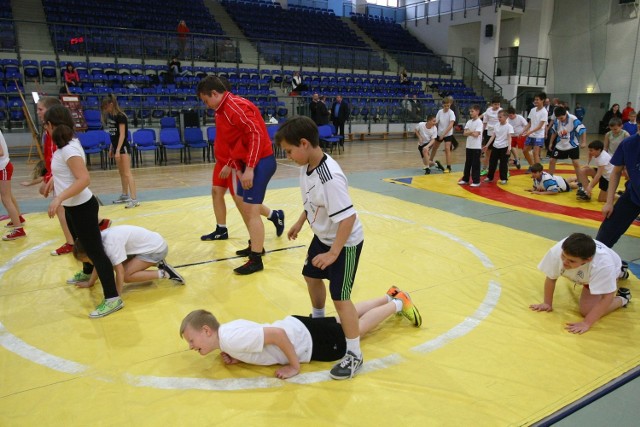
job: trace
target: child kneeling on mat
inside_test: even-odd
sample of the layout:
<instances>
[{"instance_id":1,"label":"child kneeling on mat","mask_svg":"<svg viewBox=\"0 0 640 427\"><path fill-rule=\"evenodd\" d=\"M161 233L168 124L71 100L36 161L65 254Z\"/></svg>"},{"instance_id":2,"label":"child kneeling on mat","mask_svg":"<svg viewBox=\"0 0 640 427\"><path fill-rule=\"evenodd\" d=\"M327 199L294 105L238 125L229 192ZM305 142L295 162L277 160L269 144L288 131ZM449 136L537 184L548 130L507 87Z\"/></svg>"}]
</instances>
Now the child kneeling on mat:
<instances>
[{"instance_id":1,"label":"child kneeling on mat","mask_svg":"<svg viewBox=\"0 0 640 427\"><path fill-rule=\"evenodd\" d=\"M629 303L632 296L628 288L617 288L617 281L629 278L628 265L623 265L619 256L605 245L582 233L574 233L556 244L549 250L538 266L539 270L546 274L544 289L544 303L530 305L530 310L552 312L553 296L557 279L562 275L577 284L583 285L579 303L580 312L584 318L581 322L567 323L565 329L572 333L582 334L590 329L592 325L602 317Z\"/></svg>"},{"instance_id":2,"label":"child kneeling on mat","mask_svg":"<svg viewBox=\"0 0 640 427\"><path fill-rule=\"evenodd\" d=\"M141 227L129 225L122 225L109 228L101 232L103 246L106 254L114 267L117 291L121 294L124 283L130 283L150 281L157 279L169 279L180 284L185 284L183 277L171 266L164 261L168 251L168 245L161 235ZM81 262L91 262L88 257L82 244L77 239L73 248L73 256ZM98 278L94 268L89 281L76 283L77 287L87 288L93 286ZM153 266L157 266L158 270L146 270Z\"/></svg>"}]
</instances>

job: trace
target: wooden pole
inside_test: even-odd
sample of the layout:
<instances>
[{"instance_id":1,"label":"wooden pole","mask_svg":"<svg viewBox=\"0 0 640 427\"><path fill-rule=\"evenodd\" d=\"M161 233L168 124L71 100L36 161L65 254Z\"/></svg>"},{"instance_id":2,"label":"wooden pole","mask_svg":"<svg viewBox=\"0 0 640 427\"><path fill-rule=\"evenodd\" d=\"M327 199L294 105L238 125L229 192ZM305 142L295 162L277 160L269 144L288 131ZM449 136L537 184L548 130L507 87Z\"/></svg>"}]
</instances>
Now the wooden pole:
<instances>
[{"instance_id":1,"label":"wooden pole","mask_svg":"<svg viewBox=\"0 0 640 427\"><path fill-rule=\"evenodd\" d=\"M32 149L35 144L35 146L40 160L44 160L44 157L42 149L40 145L40 136L36 128L30 113L28 109L26 101L20 88L17 80L14 80L17 89L22 102L22 109L26 120L32 134L32 143L29 150L29 156L27 162L30 163L35 163L36 161L31 160Z\"/></svg>"}]
</instances>

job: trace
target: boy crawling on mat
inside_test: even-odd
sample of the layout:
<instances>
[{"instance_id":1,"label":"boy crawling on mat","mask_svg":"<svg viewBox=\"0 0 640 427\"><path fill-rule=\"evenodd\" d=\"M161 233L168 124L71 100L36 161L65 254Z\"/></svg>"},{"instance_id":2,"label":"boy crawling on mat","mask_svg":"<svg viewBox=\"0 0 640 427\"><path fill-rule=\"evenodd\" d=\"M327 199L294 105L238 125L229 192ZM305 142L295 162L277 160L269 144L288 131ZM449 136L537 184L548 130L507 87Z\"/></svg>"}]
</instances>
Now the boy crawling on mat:
<instances>
[{"instance_id":1,"label":"boy crawling on mat","mask_svg":"<svg viewBox=\"0 0 640 427\"><path fill-rule=\"evenodd\" d=\"M581 233L575 233L555 244L548 252L537 267L546 275L544 290L544 303L530 305L530 310L552 312L553 295L558 277L563 276L574 282L583 286L579 304L580 311L584 318L581 322L567 323L565 329L572 333L581 334L589 330L591 326L603 316L621 307L625 307L631 299L631 294L628 288L617 288L617 280L629 278L628 266L622 264L620 257L612 250L589 236Z\"/></svg>"},{"instance_id":2,"label":"boy crawling on mat","mask_svg":"<svg viewBox=\"0 0 640 427\"><path fill-rule=\"evenodd\" d=\"M257 365L283 365L275 371L276 378L285 379L297 375L300 371L300 363L307 363L313 360L320 361L334 361L342 358L346 350L346 340L338 317L320 317L290 316L270 324L261 324L241 319L229 322L221 325L211 312L203 310L194 310L185 317L180 327L180 335L189 343L189 348L205 355L220 348L223 362L228 365L240 362ZM419 327L422 321L419 311L412 302L408 293L393 286L381 297L356 303L355 307L359 318L360 335L364 335L393 314L400 313L410 321L414 326Z\"/></svg>"}]
</instances>

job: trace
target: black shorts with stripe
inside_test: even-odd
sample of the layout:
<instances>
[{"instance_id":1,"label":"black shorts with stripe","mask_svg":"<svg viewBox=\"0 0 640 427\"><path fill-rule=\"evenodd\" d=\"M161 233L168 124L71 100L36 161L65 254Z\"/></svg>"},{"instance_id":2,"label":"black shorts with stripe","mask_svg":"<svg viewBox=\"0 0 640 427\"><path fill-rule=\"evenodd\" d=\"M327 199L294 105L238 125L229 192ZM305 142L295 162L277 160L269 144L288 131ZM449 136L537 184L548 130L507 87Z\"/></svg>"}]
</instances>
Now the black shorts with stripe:
<instances>
[{"instance_id":1,"label":"black shorts with stripe","mask_svg":"<svg viewBox=\"0 0 640 427\"><path fill-rule=\"evenodd\" d=\"M335 262L323 270L312 265L313 258L318 255L329 252L330 247L322 243L316 235L309 246L302 272L303 276L318 279L329 279L329 288L332 300L337 301L349 300L354 282L358 264L363 245L363 241L355 246L344 246Z\"/></svg>"}]
</instances>

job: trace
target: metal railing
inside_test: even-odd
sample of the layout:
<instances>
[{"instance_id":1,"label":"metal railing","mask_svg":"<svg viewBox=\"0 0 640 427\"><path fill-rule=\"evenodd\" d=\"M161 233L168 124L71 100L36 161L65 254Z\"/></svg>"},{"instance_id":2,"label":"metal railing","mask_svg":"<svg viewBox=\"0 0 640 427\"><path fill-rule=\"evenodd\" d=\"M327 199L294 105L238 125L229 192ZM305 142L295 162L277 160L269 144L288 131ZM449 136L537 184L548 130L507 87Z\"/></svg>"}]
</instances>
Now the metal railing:
<instances>
[{"instance_id":1,"label":"metal railing","mask_svg":"<svg viewBox=\"0 0 640 427\"><path fill-rule=\"evenodd\" d=\"M494 61L494 79L497 77L507 77L507 84L525 84L530 85L545 86L547 77L549 59L536 57L524 56L504 56L500 57L496 57Z\"/></svg>"},{"instance_id":2,"label":"metal railing","mask_svg":"<svg viewBox=\"0 0 640 427\"><path fill-rule=\"evenodd\" d=\"M429 18L437 18L439 22L441 17L447 15L453 16L454 13L463 12L465 17L467 12L473 10L480 9L484 7L492 7L496 10L503 6L511 6L512 9L518 8L524 11L526 6L526 0L433 0L429 1L421 0L408 0L404 8L406 21L410 21L422 19L426 19L428 24Z\"/></svg>"}]
</instances>

